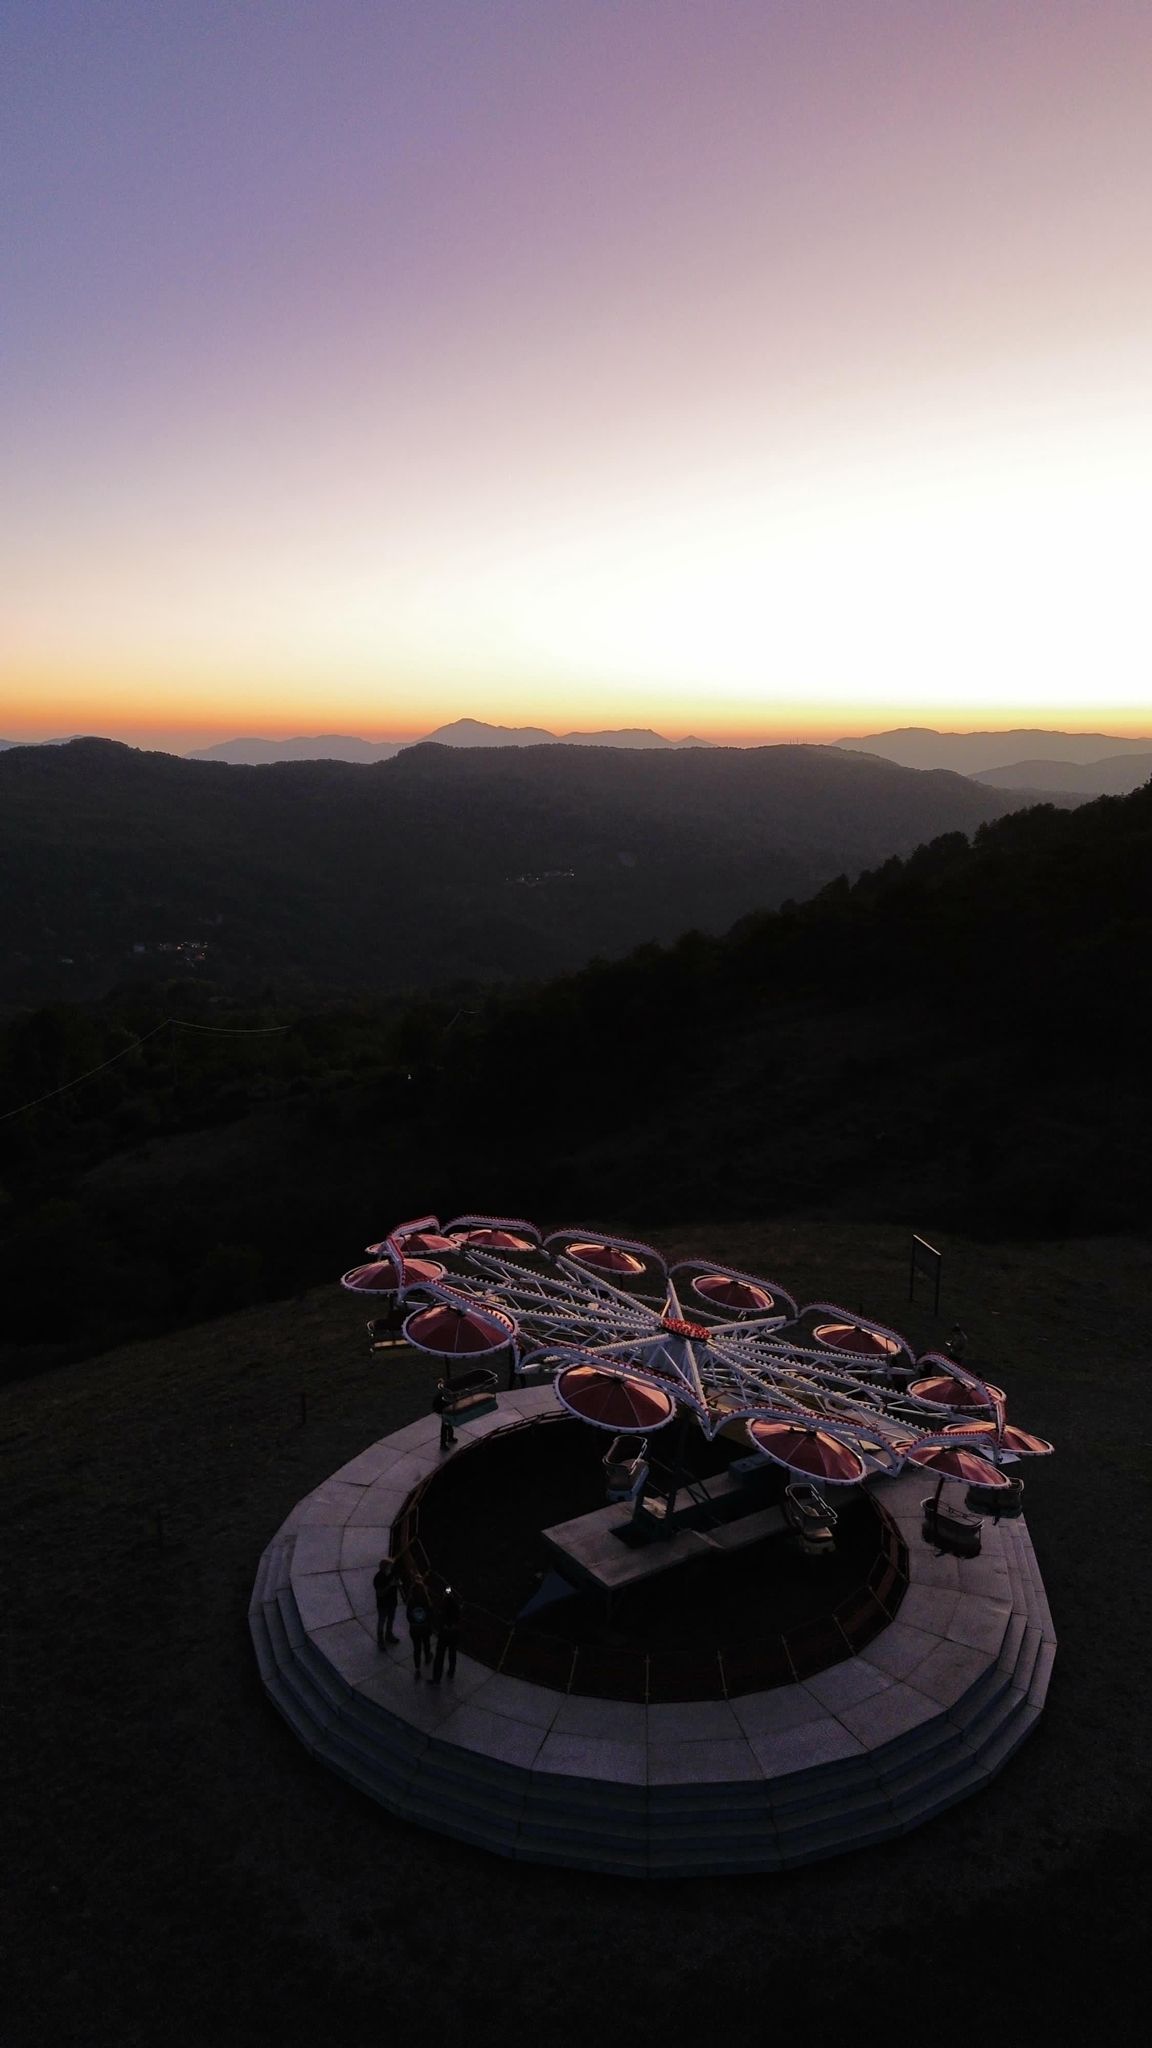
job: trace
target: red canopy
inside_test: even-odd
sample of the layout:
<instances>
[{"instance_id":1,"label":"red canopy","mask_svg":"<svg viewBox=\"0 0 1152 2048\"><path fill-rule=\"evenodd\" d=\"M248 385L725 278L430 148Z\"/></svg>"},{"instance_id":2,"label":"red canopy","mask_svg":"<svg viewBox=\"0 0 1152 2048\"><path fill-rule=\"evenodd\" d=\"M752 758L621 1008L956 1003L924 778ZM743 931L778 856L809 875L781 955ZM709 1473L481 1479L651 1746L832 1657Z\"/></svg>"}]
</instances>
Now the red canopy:
<instances>
[{"instance_id":1,"label":"red canopy","mask_svg":"<svg viewBox=\"0 0 1152 2048\"><path fill-rule=\"evenodd\" d=\"M988 1488L1007 1487L1011 1483L1008 1477L988 1460L974 1451L930 1442L923 1442L907 1450L906 1456L911 1461L942 1478L953 1478Z\"/></svg>"},{"instance_id":2,"label":"red canopy","mask_svg":"<svg viewBox=\"0 0 1152 2048\"><path fill-rule=\"evenodd\" d=\"M711 1304L737 1311L753 1311L764 1313L773 1306L773 1296L765 1289L750 1282L736 1279L723 1274L703 1274L692 1281L693 1291Z\"/></svg>"},{"instance_id":3,"label":"red canopy","mask_svg":"<svg viewBox=\"0 0 1152 2048\"><path fill-rule=\"evenodd\" d=\"M748 1423L748 1433L756 1448L787 1467L831 1484L852 1484L863 1478L867 1469L862 1459L852 1447L814 1425L806 1425L802 1422L757 1420Z\"/></svg>"},{"instance_id":4,"label":"red canopy","mask_svg":"<svg viewBox=\"0 0 1152 2048\"><path fill-rule=\"evenodd\" d=\"M864 1356L894 1356L901 1348L897 1340L853 1323L828 1323L817 1326L813 1332L816 1341L828 1347Z\"/></svg>"},{"instance_id":5,"label":"red canopy","mask_svg":"<svg viewBox=\"0 0 1152 2048\"><path fill-rule=\"evenodd\" d=\"M485 1226L459 1233L455 1242L459 1244L491 1249L526 1252L536 1250L537 1246L531 1240L510 1231L494 1226Z\"/></svg>"},{"instance_id":6,"label":"red canopy","mask_svg":"<svg viewBox=\"0 0 1152 2048\"><path fill-rule=\"evenodd\" d=\"M402 1326L405 1339L418 1348L439 1357L476 1356L505 1349L513 1340L517 1331L511 1318L494 1309L482 1311L444 1302L437 1302L414 1312Z\"/></svg>"},{"instance_id":7,"label":"red canopy","mask_svg":"<svg viewBox=\"0 0 1152 2048\"><path fill-rule=\"evenodd\" d=\"M555 1391L565 1406L580 1419L614 1432L633 1431L649 1433L667 1425L676 1413L676 1403L670 1394L637 1378L605 1371L590 1365L576 1365L561 1371L554 1382Z\"/></svg>"},{"instance_id":8,"label":"red canopy","mask_svg":"<svg viewBox=\"0 0 1152 2048\"><path fill-rule=\"evenodd\" d=\"M567 1255L579 1263L599 1271L627 1275L636 1275L645 1271L644 1262L632 1254L618 1247L599 1242L575 1242L566 1246Z\"/></svg>"},{"instance_id":9,"label":"red canopy","mask_svg":"<svg viewBox=\"0 0 1152 2048\"><path fill-rule=\"evenodd\" d=\"M996 1401L1004 1401L1004 1391L990 1383L981 1382L974 1386L948 1375L938 1375L913 1382L907 1391L930 1404L946 1408L977 1409L993 1407Z\"/></svg>"},{"instance_id":10,"label":"red canopy","mask_svg":"<svg viewBox=\"0 0 1152 2048\"><path fill-rule=\"evenodd\" d=\"M455 1240L441 1233L433 1231L418 1231L397 1240L402 1246L406 1258L409 1253L418 1254L455 1252L457 1248Z\"/></svg>"},{"instance_id":11,"label":"red canopy","mask_svg":"<svg viewBox=\"0 0 1152 2048\"><path fill-rule=\"evenodd\" d=\"M402 1263L402 1279L396 1262L389 1257L351 1269L342 1276L341 1284L346 1290L366 1294L394 1294L400 1285L411 1286L423 1281L432 1281L442 1277L445 1268L435 1262L416 1259L405 1259Z\"/></svg>"},{"instance_id":12,"label":"red canopy","mask_svg":"<svg viewBox=\"0 0 1152 2048\"><path fill-rule=\"evenodd\" d=\"M1032 1434L1015 1425L1005 1424L1000 1432L992 1420L974 1419L963 1423L947 1425L944 1434L977 1438L982 1443L990 1444L994 1451L1000 1450L1017 1455L1049 1455L1055 1448L1051 1443Z\"/></svg>"}]
</instances>

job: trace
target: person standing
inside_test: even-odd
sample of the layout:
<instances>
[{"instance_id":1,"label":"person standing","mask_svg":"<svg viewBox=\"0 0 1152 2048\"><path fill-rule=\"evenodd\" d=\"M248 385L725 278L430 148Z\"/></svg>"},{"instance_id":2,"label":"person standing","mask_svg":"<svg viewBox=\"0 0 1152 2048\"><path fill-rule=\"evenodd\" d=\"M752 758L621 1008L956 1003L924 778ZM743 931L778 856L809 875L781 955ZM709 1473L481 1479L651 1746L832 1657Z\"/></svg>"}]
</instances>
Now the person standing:
<instances>
[{"instance_id":1,"label":"person standing","mask_svg":"<svg viewBox=\"0 0 1152 2048\"><path fill-rule=\"evenodd\" d=\"M376 1641L378 1649L382 1650L385 1646L399 1641L399 1636L395 1628L395 1619L400 1591L396 1563L392 1556L381 1557L373 1582L376 1601L377 1621Z\"/></svg>"},{"instance_id":2,"label":"person standing","mask_svg":"<svg viewBox=\"0 0 1152 2048\"><path fill-rule=\"evenodd\" d=\"M415 1578L410 1586L406 1606L406 1615L412 1647L415 1679L420 1680L422 1663L432 1664L432 1640L433 1610L428 1588L423 1578Z\"/></svg>"},{"instance_id":3,"label":"person standing","mask_svg":"<svg viewBox=\"0 0 1152 2048\"><path fill-rule=\"evenodd\" d=\"M451 1394L446 1381L439 1381L433 1404L434 1411L440 1415L440 1427L439 1448L442 1454L446 1452L455 1444L456 1439L450 1412Z\"/></svg>"},{"instance_id":4,"label":"person standing","mask_svg":"<svg viewBox=\"0 0 1152 2048\"><path fill-rule=\"evenodd\" d=\"M436 1647L431 1682L439 1684L447 1660L447 1674L450 1681L455 1675L458 1649L462 1620L462 1602L452 1586L448 1585L444 1590L436 1621Z\"/></svg>"}]
</instances>

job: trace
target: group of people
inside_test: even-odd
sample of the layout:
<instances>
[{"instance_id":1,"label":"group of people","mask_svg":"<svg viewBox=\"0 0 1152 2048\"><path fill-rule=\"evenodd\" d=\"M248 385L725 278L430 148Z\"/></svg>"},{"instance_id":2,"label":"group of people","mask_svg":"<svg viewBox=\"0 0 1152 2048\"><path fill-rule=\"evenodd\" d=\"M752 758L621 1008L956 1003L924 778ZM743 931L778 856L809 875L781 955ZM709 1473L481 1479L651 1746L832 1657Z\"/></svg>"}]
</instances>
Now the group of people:
<instances>
[{"instance_id":1,"label":"group of people","mask_svg":"<svg viewBox=\"0 0 1152 2048\"><path fill-rule=\"evenodd\" d=\"M440 1683L446 1667L449 1680L455 1675L462 1618L462 1604L454 1588L446 1583L438 1598L434 1597L426 1581L418 1577L410 1583L404 1609L412 1646L415 1678L420 1680L423 1666L431 1666L430 1682ZM374 1578L377 1612L377 1647L381 1649L400 1640L395 1624L402 1588L398 1564L392 1556L383 1557Z\"/></svg>"}]
</instances>

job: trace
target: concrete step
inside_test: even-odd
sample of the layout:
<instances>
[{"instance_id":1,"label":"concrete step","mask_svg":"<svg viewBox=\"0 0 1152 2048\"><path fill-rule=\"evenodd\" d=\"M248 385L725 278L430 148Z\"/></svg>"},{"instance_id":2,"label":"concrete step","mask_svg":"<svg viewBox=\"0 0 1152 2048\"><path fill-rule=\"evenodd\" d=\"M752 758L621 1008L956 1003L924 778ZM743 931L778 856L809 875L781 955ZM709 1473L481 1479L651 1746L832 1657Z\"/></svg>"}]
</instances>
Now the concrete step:
<instances>
[{"instance_id":1,"label":"concrete step","mask_svg":"<svg viewBox=\"0 0 1152 2048\"><path fill-rule=\"evenodd\" d=\"M999 1771L1032 1730L1039 1717L1039 1709L1033 1707L1023 1697L1001 1726L986 1737L973 1759L982 1769L989 1780Z\"/></svg>"},{"instance_id":2,"label":"concrete step","mask_svg":"<svg viewBox=\"0 0 1152 2048\"><path fill-rule=\"evenodd\" d=\"M537 1865L576 1869L592 1873L643 1879L658 1873L649 1870L646 1845L641 1837L630 1849L625 1845L615 1845L598 1850L581 1843L552 1843L519 1833L512 1853L515 1859ZM670 1871L669 1875L684 1877L683 1869ZM767 1867L755 1863L753 1869Z\"/></svg>"},{"instance_id":3,"label":"concrete step","mask_svg":"<svg viewBox=\"0 0 1152 2048\"><path fill-rule=\"evenodd\" d=\"M249 1614L249 1630L262 1682L268 1684L278 1671L276 1660L270 1641L263 1606L255 1606Z\"/></svg>"},{"instance_id":4,"label":"concrete step","mask_svg":"<svg viewBox=\"0 0 1152 2048\"><path fill-rule=\"evenodd\" d=\"M266 1684L266 1691L271 1702L297 1738L309 1753L314 1753L316 1725L311 1715L302 1707L294 1692L285 1683L278 1671Z\"/></svg>"},{"instance_id":5,"label":"concrete step","mask_svg":"<svg viewBox=\"0 0 1152 2048\"><path fill-rule=\"evenodd\" d=\"M866 1756L843 1759L771 1781L649 1786L577 1779L519 1768L461 1747L404 1715L404 1695L380 1688L381 1701L356 1690L362 1660L352 1638L347 1678L332 1657L305 1630L291 1584L295 1529L282 1529L260 1558L249 1605L250 1632L261 1678L272 1703L312 1755L392 1815L522 1861L633 1876L723 1875L792 1867L902 1834L988 1783L1031 1731L1043 1706L1056 1643L1039 1573L1023 1523L1004 1523L999 1530L1012 1604L997 1654L951 1708Z\"/></svg>"},{"instance_id":6,"label":"concrete step","mask_svg":"<svg viewBox=\"0 0 1152 2048\"><path fill-rule=\"evenodd\" d=\"M1055 1641L1042 1637L1037 1653L1036 1661L1028 1694L1029 1706L1040 1712L1045 1703L1057 1648Z\"/></svg>"},{"instance_id":7,"label":"concrete step","mask_svg":"<svg viewBox=\"0 0 1152 2048\"><path fill-rule=\"evenodd\" d=\"M277 1667L277 1682L281 1692L289 1694L295 1703L296 1716L308 1726L307 1746L313 1750L325 1728L337 1718L336 1710L315 1685L306 1669L297 1663L288 1646L277 1602L269 1602L263 1610L271 1651Z\"/></svg>"},{"instance_id":8,"label":"concrete step","mask_svg":"<svg viewBox=\"0 0 1152 2048\"><path fill-rule=\"evenodd\" d=\"M249 1606L250 1614L255 1606L264 1604L278 1589L287 1570L292 1539L274 1538L262 1554L257 1571Z\"/></svg>"},{"instance_id":9,"label":"concrete step","mask_svg":"<svg viewBox=\"0 0 1152 2048\"><path fill-rule=\"evenodd\" d=\"M265 1597L265 1587L271 1563L272 1546L270 1544L261 1555L258 1566L249 1602L248 1610L249 1616L262 1605Z\"/></svg>"}]
</instances>

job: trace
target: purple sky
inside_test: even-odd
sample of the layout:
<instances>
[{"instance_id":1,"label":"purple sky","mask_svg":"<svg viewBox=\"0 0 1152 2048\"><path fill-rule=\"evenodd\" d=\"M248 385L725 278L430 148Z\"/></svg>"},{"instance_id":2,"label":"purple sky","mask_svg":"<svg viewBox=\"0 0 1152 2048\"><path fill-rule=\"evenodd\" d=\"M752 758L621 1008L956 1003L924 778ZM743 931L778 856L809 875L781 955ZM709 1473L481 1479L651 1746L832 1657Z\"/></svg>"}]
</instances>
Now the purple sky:
<instances>
[{"instance_id":1,"label":"purple sky","mask_svg":"<svg viewBox=\"0 0 1152 2048\"><path fill-rule=\"evenodd\" d=\"M795 0L314 0L10 0L3 17L5 558L12 578L0 680L0 737L82 728L197 740L240 730L408 733L460 714L557 726L645 723L724 736L867 730L885 722L1152 726L1144 538L1152 505L1152 10L1120 0Z\"/></svg>"}]
</instances>

